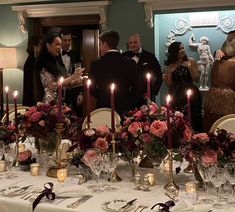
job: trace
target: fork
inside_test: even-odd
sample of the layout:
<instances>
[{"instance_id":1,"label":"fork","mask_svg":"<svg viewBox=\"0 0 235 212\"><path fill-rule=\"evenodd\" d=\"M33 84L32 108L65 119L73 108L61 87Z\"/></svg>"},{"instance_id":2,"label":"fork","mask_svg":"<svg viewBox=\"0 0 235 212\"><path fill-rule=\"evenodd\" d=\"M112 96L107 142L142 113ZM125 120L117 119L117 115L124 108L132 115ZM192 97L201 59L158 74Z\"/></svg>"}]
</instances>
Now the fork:
<instances>
[{"instance_id":1,"label":"fork","mask_svg":"<svg viewBox=\"0 0 235 212\"><path fill-rule=\"evenodd\" d=\"M140 211L139 212L143 211L145 209L149 207L145 205L140 205L133 211L136 212L140 209Z\"/></svg>"},{"instance_id":2,"label":"fork","mask_svg":"<svg viewBox=\"0 0 235 212\"><path fill-rule=\"evenodd\" d=\"M83 196L82 198L80 198L74 202L70 204L67 205L67 208L73 208L73 209L78 207L83 203L90 199L90 198L94 196L91 195L87 195Z\"/></svg>"}]
</instances>

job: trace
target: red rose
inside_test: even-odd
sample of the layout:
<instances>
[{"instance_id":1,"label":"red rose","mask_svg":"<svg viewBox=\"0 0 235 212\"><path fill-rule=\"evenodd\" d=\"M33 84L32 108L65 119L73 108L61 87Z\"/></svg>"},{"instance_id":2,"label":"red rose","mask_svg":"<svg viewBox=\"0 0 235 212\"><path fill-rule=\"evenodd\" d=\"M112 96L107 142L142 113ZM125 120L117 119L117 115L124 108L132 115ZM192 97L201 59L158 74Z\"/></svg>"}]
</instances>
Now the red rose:
<instances>
[{"instance_id":1,"label":"red rose","mask_svg":"<svg viewBox=\"0 0 235 212\"><path fill-rule=\"evenodd\" d=\"M207 150L203 156L201 156L202 164L207 167L213 165L215 165L217 162L217 153L215 151L211 150Z\"/></svg>"},{"instance_id":2,"label":"red rose","mask_svg":"<svg viewBox=\"0 0 235 212\"><path fill-rule=\"evenodd\" d=\"M194 134L192 138L196 140L196 139L203 140L208 140L209 137L208 137L207 133L196 133L198 134Z\"/></svg>"},{"instance_id":3,"label":"red rose","mask_svg":"<svg viewBox=\"0 0 235 212\"><path fill-rule=\"evenodd\" d=\"M142 116L142 112L141 111L137 111L134 115L136 118L140 118Z\"/></svg>"},{"instance_id":4,"label":"red rose","mask_svg":"<svg viewBox=\"0 0 235 212\"><path fill-rule=\"evenodd\" d=\"M161 121L157 120L155 120L150 126L150 133L151 133L156 136L162 138L167 130L167 127L166 122Z\"/></svg>"},{"instance_id":5,"label":"red rose","mask_svg":"<svg viewBox=\"0 0 235 212\"><path fill-rule=\"evenodd\" d=\"M43 113L37 111L33 113L29 118L30 121L32 122L36 122L41 118L42 114Z\"/></svg>"},{"instance_id":6,"label":"red rose","mask_svg":"<svg viewBox=\"0 0 235 212\"><path fill-rule=\"evenodd\" d=\"M108 127L105 125L101 126L100 126L95 129L102 135L104 135L110 133L110 131L109 127Z\"/></svg>"},{"instance_id":7,"label":"red rose","mask_svg":"<svg viewBox=\"0 0 235 212\"><path fill-rule=\"evenodd\" d=\"M139 133L140 134L142 132L141 123L139 122L134 122L130 124L128 128L128 131L135 137L137 137Z\"/></svg>"},{"instance_id":8,"label":"red rose","mask_svg":"<svg viewBox=\"0 0 235 212\"><path fill-rule=\"evenodd\" d=\"M140 137L143 142L150 143L152 139L150 135L146 133L147 134L142 134Z\"/></svg>"}]
</instances>

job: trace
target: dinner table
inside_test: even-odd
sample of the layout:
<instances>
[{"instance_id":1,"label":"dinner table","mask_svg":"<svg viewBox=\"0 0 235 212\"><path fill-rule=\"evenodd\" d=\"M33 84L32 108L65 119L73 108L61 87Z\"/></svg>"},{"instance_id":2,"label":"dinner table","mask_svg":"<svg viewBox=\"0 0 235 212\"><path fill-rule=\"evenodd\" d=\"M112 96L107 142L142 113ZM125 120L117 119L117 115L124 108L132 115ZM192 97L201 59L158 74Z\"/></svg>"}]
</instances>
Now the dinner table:
<instances>
[{"instance_id":1,"label":"dinner table","mask_svg":"<svg viewBox=\"0 0 235 212\"><path fill-rule=\"evenodd\" d=\"M44 196L33 211L38 212L71 212L76 211L83 212L128 211L137 212L160 211L158 206L151 210L154 205L158 203L164 203L167 201L172 200L172 197L166 194L164 187L168 180L168 176L164 175L157 170L156 173L156 184L148 189L147 191L136 189L136 184L129 179L124 179L119 182L108 182L101 179L100 183L101 185L108 184L112 189L105 190L102 192L93 192L88 188L97 182L93 179L81 184L78 184L78 180L76 176L72 174L67 176L64 182L58 182L57 178L46 177L45 173L36 176L31 176L30 172L20 171L14 167L12 173L4 172L0 173L1 184L0 185L0 212L32 212L32 206L34 201L42 192L47 184L53 185L52 192L55 193L55 200L50 200ZM235 207L232 207L225 205L225 208L219 209L214 209L211 204L201 204L200 201L193 199L195 195L188 195L191 197L187 197L188 192L184 192L186 182L194 180L193 174L187 174L183 173L174 176L175 182L180 186L179 196L174 198L175 205L169 210L172 211L185 212L185 211L208 212L224 211L231 212L235 212ZM84 196L88 197L74 208L68 207L76 201L79 202ZM209 197L216 199L214 188L210 188L211 196ZM196 196L200 197L208 195L198 190ZM134 200L132 205L125 208L126 203L132 200ZM12 189L17 189L16 193L10 191Z\"/></svg>"}]
</instances>

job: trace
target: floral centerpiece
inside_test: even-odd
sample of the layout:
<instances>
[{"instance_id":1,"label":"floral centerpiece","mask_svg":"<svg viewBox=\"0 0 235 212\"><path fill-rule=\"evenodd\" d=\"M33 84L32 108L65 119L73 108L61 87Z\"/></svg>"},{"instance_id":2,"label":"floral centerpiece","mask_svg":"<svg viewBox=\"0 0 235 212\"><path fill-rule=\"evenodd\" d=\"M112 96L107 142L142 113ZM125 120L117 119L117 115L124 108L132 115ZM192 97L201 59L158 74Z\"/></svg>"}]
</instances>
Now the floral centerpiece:
<instances>
[{"instance_id":1,"label":"floral centerpiece","mask_svg":"<svg viewBox=\"0 0 235 212\"><path fill-rule=\"evenodd\" d=\"M191 140L189 141L185 141L181 143L179 150L181 154L187 161L192 162L192 161L197 162L201 162L202 165L206 167L215 165L224 166L225 163L230 162L235 162L235 135L231 133L229 133L225 130L223 129L219 129L215 132L201 133L195 134L193 135Z\"/></svg>"},{"instance_id":2,"label":"floral centerpiece","mask_svg":"<svg viewBox=\"0 0 235 212\"><path fill-rule=\"evenodd\" d=\"M66 105L62 105L62 118L58 116L58 106L55 101L51 101L50 103L46 103L38 102L37 105L30 107L23 115L19 114L19 130L21 138L24 142L27 136L33 136L36 140L42 139L47 140L51 143L55 143L56 133L56 127L58 123L62 123L63 125L62 137L74 141L78 141L79 131L81 128L81 119L76 116Z\"/></svg>"},{"instance_id":3,"label":"floral centerpiece","mask_svg":"<svg viewBox=\"0 0 235 212\"><path fill-rule=\"evenodd\" d=\"M120 144L122 149L126 152L131 152L131 154L138 154L140 150L144 150L146 154L153 154L156 156L161 158L166 155L167 143L167 109L163 106L159 106L153 102L149 101L148 100L147 105L144 105L139 109L134 110L129 112L127 116L124 117L123 123L120 127L118 133L118 139L120 139ZM183 114L178 111L170 110L170 124L172 132L173 147L177 148L179 144L179 140L190 141L192 133L187 123L184 119Z\"/></svg>"}]
</instances>

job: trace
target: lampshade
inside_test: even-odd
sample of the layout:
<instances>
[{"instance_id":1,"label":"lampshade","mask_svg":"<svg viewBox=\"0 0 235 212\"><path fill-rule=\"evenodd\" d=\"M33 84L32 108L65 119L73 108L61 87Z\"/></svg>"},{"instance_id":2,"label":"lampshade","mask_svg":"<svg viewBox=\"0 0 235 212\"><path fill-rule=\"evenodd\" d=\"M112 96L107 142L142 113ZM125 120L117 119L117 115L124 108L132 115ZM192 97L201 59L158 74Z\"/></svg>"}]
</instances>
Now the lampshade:
<instances>
[{"instance_id":1,"label":"lampshade","mask_svg":"<svg viewBox=\"0 0 235 212\"><path fill-rule=\"evenodd\" d=\"M0 69L9 68L15 68L17 67L16 54L16 48L0 48Z\"/></svg>"}]
</instances>

